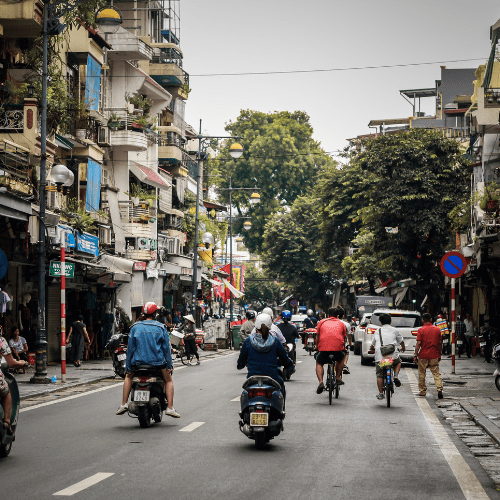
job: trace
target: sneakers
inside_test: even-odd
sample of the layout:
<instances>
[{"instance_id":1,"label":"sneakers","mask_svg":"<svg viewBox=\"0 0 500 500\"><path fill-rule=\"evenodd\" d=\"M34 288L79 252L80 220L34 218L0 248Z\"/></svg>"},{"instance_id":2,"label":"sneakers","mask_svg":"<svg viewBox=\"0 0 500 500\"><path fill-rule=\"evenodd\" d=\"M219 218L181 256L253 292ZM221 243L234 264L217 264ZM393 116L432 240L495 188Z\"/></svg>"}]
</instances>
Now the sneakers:
<instances>
[{"instance_id":1,"label":"sneakers","mask_svg":"<svg viewBox=\"0 0 500 500\"><path fill-rule=\"evenodd\" d=\"M116 415L121 415L128 411L128 403L124 404L126 405L120 405L120 406L116 412Z\"/></svg>"},{"instance_id":2,"label":"sneakers","mask_svg":"<svg viewBox=\"0 0 500 500\"><path fill-rule=\"evenodd\" d=\"M321 394L325 388L324 384L323 382L319 384L317 390L316 389L317 394Z\"/></svg>"},{"instance_id":3,"label":"sneakers","mask_svg":"<svg viewBox=\"0 0 500 500\"><path fill-rule=\"evenodd\" d=\"M443 395L442 391L438 391L438 399L443 399L444 396Z\"/></svg>"},{"instance_id":4,"label":"sneakers","mask_svg":"<svg viewBox=\"0 0 500 500\"><path fill-rule=\"evenodd\" d=\"M394 383L396 387L400 387L402 385L399 379L400 378L394 377Z\"/></svg>"},{"instance_id":5,"label":"sneakers","mask_svg":"<svg viewBox=\"0 0 500 500\"><path fill-rule=\"evenodd\" d=\"M196 363L196 365L200 365L201 363L199 359Z\"/></svg>"},{"instance_id":6,"label":"sneakers","mask_svg":"<svg viewBox=\"0 0 500 500\"><path fill-rule=\"evenodd\" d=\"M376 398L379 400L383 400L384 398L384 394L382 393L380 393L376 395Z\"/></svg>"},{"instance_id":7,"label":"sneakers","mask_svg":"<svg viewBox=\"0 0 500 500\"><path fill-rule=\"evenodd\" d=\"M176 418L180 418L181 417L179 413L174 410L176 409L172 408L167 408L167 410L165 412L166 415Z\"/></svg>"},{"instance_id":8,"label":"sneakers","mask_svg":"<svg viewBox=\"0 0 500 500\"><path fill-rule=\"evenodd\" d=\"M349 370L348 366L344 366L343 369L343 374L350 374L350 370Z\"/></svg>"},{"instance_id":9,"label":"sneakers","mask_svg":"<svg viewBox=\"0 0 500 500\"><path fill-rule=\"evenodd\" d=\"M336 382L337 382L337 385L343 385L345 384L343 380L340 378L338 378Z\"/></svg>"},{"instance_id":10,"label":"sneakers","mask_svg":"<svg viewBox=\"0 0 500 500\"><path fill-rule=\"evenodd\" d=\"M419 396L425 397L426 395L426 393L419 392Z\"/></svg>"}]
</instances>

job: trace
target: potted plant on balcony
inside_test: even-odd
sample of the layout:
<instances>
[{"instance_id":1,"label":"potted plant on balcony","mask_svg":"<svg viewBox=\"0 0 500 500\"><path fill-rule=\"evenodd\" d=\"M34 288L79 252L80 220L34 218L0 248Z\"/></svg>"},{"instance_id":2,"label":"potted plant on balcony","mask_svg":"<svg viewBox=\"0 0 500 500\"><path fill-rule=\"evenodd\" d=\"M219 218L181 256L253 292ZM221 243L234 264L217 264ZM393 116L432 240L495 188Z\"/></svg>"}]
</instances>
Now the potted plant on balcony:
<instances>
[{"instance_id":1,"label":"potted plant on balcony","mask_svg":"<svg viewBox=\"0 0 500 500\"><path fill-rule=\"evenodd\" d=\"M500 186L496 182L492 181L485 185L484 192L480 199L479 205L482 210L488 212L498 212L498 201L500 198Z\"/></svg>"},{"instance_id":2,"label":"potted plant on balcony","mask_svg":"<svg viewBox=\"0 0 500 500\"><path fill-rule=\"evenodd\" d=\"M125 127L125 123L124 121L120 121L120 119L116 113L112 113L109 118L108 121L107 125L110 129L115 131L118 130L123 130Z\"/></svg>"}]
</instances>

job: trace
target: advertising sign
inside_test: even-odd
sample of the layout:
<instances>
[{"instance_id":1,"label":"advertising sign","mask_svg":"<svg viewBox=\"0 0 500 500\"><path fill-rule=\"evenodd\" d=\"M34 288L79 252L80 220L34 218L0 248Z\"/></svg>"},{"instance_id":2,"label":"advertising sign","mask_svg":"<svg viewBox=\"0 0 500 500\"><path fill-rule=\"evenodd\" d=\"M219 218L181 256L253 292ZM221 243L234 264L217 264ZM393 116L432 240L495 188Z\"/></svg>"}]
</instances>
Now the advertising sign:
<instances>
[{"instance_id":1,"label":"advertising sign","mask_svg":"<svg viewBox=\"0 0 500 500\"><path fill-rule=\"evenodd\" d=\"M147 263L145 262L134 262L133 269L135 271L146 271L147 267Z\"/></svg>"},{"instance_id":2,"label":"advertising sign","mask_svg":"<svg viewBox=\"0 0 500 500\"><path fill-rule=\"evenodd\" d=\"M84 234L77 233L77 243L76 250L82 252L88 253L95 256L99 256L99 248L98 250L99 243L99 239L97 236L91 235L87 233L82 233Z\"/></svg>"}]
</instances>

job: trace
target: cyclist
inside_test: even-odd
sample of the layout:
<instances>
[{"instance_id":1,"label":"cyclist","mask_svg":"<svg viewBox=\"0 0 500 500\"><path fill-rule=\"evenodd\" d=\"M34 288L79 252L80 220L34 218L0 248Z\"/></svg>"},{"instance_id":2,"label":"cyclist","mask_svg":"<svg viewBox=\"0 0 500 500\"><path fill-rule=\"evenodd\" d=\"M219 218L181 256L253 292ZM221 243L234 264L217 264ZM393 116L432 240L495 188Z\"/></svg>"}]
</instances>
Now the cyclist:
<instances>
[{"instance_id":1,"label":"cyclist","mask_svg":"<svg viewBox=\"0 0 500 500\"><path fill-rule=\"evenodd\" d=\"M279 329L283 335L287 343L295 344L297 338L300 338L300 336L295 325L290 322L292 315L289 310L284 310L282 313L282 318L283 322L277 325ZM291 358L294 363L296 362L296 350L294 349L290 352Z\"/></svg>"},{"instance_id":2,"label":"cyclist","mask_svg":"<svg viewBox=\"0 0 500 500\"><path fill-rule=\"evenodd\" d=\"M391 320L391 315L383 313L378 317L382 326L377 330L375 331L370 349L375 349L375 362L378 391L376 398L380 400L384 399L383 388L383 382L384 370L379 365L379 363L383 358L381 351L381 337L384 345L394 344L395 348L395 352L389 356L393 358L394 378L394 383L398 388L401 384L401 383L398 377L401 366L401 361L399 355L398 343L401 347L401 352L405 352L405 345L401 333L395 328L390 326Z\"/></svg>"},{"instance_id":3,"label":"cyclist","mask_svg":"<svg viewBox=\"0 0 500 500\"><path fill-rule=\"evenodd\" d=\"M122 403L116 412L116 415L121 415L128 410L128 399L132 388L133 366L143 364L158 366L161 370L162 377L165 382L165 390L167 401L167 406L166 415L176 418L180 418L180 414L176 412L173 407L174 387L172 376L173 366L172 361L170 344L167 329L164 325L155 320L156 314L159 309L157 305L153 302L148 302L143 307L142 312L146 320L136 322L130 330L127 351L126 374L123 389L123 394Z\"/></svg>"},{"instance_id":4,"label":"cyclist","mask_svg":"<svg viewBox=\"0 0 500 500\"><path fill-rule=\"evenodd\" d=\"M328 318L321 320L318 324L316 338L316 345L319 352L316 356L316 372L319 383L316 393L321 394L325 388L323 381L324 373L324 364L328 364L329 360L329 355L333 355L334 362L336 360L336 375L338 384L343 386L342 373L344 362L344 352L347 332L346 327L342 321L338 319L339 314L344 310L338 307L333 307L328 310Z\"/></svg>"},{"instance_id":5,"label":"cyclist","mask_svg":"<svg viewBox=\"0 0 500 500\"><path fill-rule=\"evenodd\" d=\"M339 313L339 319L343 322L346 327L347 334L346 337L345 349L344 350L345 354L344 361L343 374L350 374L350 371L347 365L349 357L350 348L352 345L351 326L349 322L344 320L344 316L345 312L341 306L337 306Z\"/></svg>"}]
</instances>

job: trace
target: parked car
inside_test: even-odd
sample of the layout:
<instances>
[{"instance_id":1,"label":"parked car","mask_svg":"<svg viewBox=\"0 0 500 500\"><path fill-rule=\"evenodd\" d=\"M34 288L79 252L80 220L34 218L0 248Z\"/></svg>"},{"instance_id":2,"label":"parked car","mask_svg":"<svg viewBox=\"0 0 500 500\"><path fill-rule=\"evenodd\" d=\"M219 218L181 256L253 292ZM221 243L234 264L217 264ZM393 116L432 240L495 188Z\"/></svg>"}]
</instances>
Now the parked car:
<instances>
[{"instance_id":1,"label":"parked car","mask_svg":"<svg viewBox=\"0 0 500 500\"><path fill-rule=\"evenodd\" d=\"M402 335L405 345L405 352L400 354L401 360L405 362L413 362L413 358L415 350L417 330L423 325L420 313L416 311L411 311L392 309L376 309L373 313L363 333L363 337L361 349L361 365L369 365L374 360L374 354L369 354L368 351L373 339L373 335L377 333L378 329L382 326L379 319L381 314L385 313L391 315L391 326L395 327Z\"/></svg>"},{"instance_id":2,"label":"parked car","mask_svg":"<svg viewBox=\"0 0 500 500\"><path fill-rule=\"evenodd\" d=\"M372 313L365 313L362 317L359 323L354 330L354 355L361 355L361 347L363 339L363 334L365 330L367 325L369 324Z\"/></svg>"}]
</instances>

